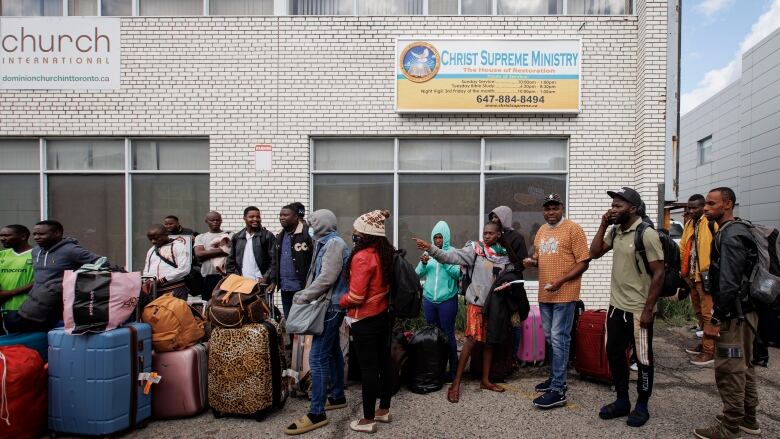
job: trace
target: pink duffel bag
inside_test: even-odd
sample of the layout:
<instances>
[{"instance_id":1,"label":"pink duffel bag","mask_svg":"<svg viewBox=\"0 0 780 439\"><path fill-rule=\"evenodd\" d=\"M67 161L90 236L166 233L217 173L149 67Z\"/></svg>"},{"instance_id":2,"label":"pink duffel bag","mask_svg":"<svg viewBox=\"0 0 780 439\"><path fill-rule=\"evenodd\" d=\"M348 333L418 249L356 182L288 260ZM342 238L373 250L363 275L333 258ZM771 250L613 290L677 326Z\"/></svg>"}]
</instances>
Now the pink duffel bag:
<instances>
[{"instance_id":1,"label":"pink duffel bag","mask_svg":"<svg viewBox=\"0 0 780 439\"><path fill-rule=\"evenodd\" d=\"M70 334L80 334L88 332L104 332L115 328L126 322L135 312L138 304L142 281L140 272L127 272L110 271L102 266L105 261L99 260L94 264L89 264L76 271L71 270L65 271L63 279L63 317L65 325L65 331Z\"/></svg>"}]
</instances>

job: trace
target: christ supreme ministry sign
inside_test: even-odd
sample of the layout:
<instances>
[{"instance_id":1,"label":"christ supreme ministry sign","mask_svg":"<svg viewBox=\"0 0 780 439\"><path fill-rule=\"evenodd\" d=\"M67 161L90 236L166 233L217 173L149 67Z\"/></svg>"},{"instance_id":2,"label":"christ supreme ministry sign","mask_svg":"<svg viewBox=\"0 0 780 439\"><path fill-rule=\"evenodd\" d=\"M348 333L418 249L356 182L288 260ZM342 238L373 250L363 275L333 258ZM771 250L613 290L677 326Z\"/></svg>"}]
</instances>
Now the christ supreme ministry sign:
<instances>
[{"instance_id":1,"label":"christ supreme ministry sign","mask_svg":"<svg viewBox=\"0 0 780 439\"><path fill-rule=\"evenodd\" d=\"M121 42L119 18L104 17L4 17L0 19L0 89L120 89Z\"/></svg>"},{"instance_id":2,"label":"christ supreme ministry sign","mask_svg":"<svg viewBox=\"0 0 780 439\"><path fill-rule=\"evenodd\" d=\"M534 39L516 40L494 39L397 39L396 44L396 112L514 112L579 113L580 97L581 43L576 39Z\"/></svg>"}]
</instances>

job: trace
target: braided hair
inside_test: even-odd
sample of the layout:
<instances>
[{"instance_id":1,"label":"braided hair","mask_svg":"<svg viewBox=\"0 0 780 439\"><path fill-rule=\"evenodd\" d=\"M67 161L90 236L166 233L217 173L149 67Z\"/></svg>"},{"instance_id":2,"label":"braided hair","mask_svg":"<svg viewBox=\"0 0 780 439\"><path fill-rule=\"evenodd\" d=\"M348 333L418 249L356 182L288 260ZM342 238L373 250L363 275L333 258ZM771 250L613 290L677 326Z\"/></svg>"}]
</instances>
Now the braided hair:
<instances>
[{"instance_id":1,"label":"braided hair","mask_svg":"<svg viewBox=\"0 0 780 439\"><path fill-rule=\"evenodd\" d=\"M374 248L379 256L381 270L384 282L389 285L392 283L393 271L393 258L396 251L390 242L383 236L371 235L365 234L354 246L349 256L347 264L348 269L344 271L346 279L349 282L353 257L359 252L367 248Z\"/></svg>"}]
</instances>

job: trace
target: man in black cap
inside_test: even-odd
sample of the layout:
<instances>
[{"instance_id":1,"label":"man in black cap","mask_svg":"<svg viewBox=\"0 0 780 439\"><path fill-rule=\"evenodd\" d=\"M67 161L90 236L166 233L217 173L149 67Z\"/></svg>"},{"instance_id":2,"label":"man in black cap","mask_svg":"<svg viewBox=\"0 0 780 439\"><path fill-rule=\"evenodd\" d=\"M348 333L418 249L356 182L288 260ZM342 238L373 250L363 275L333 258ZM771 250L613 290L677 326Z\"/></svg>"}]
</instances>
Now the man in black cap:
<instances>
[{"instance_id":1,"label":"man in black cap","mask_svg":"<svg viewBox=\"0 0 780 439\"><path fill-rule=\"evenodd\" d=\"M649 418L648 402L652 392L654 368L652 346L652 333L655 305L660 295L664 272L663 249L657 232L642 222L639 211L643 203L641 197L634 189L623 187L615 191L606 192L612 199L612 207L602 217L601 225L591 244L590 251L592 259L597 259L613 249L610 302L606 326L607 338L606 347L610 368L614 378L617 400L601 408L599 415L602 419L612 419L628 415L627 425L640 428ZM632 412L628 393L629 367L625 357L628 346L633 346L637 359L639 376L637 382L638 400ZM644 259L637 253L635 243L637 239L642 239L649 268L645 266ZM614 225L607 231L609 224Z\"/></svg>"},{"instance_id":2,"label":"man in black cap","mask_svg":"<svg viewBox=\"0 0 780 439\"><path fill-rule=\"evenodd\" d=\"M533 257L524 259L523 263L526 268L539 267L538 284L538 299L545 338L550 341L552 348L552 355L549 378L535 387L536 392L544 393L533 401L535 406L544 409L562 406L567 402L566 394L567 388L566 377L571 339L571 331L577 302L580 296L581 276L588 267L590 256L587 239L581 226L570 220L563 218L564 206L562 199L558 194L550 194L545 197L542 205L545 224L540 227L535 237Z\"/></svg>"}]
</instances>

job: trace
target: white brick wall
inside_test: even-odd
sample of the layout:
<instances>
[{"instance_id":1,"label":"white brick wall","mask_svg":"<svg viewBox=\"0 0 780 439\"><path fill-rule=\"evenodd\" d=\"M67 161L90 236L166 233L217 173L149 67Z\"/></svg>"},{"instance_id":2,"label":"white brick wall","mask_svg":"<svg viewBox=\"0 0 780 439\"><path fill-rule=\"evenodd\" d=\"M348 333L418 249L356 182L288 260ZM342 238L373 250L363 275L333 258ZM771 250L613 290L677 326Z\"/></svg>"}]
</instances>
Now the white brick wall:
<instances>
[{"instance_id":1,"label":"white brick wall","mask_svg":"<svg viewBox=\"0 0 780 439\"><path fill-rule=\"evenodd\" d=\"M121 91L0 91L0 136L209 136L211 147L211 207L222 212L228 228L239 229L241 212L248 203L260 206L265 218L275 218L281 206L294 199L309 200L309 136L390 136L401 135L506 136L547 135L570 136L569 216L584 226L590 239L609 203L605 190L629 184L638 187L654 212L657 198L656 184L663 181L663 168L666 31L666 0L639 1L637 16L596 17L551 16L533 17L220 17L184 18L142 17L122 18L123 55ZM409 36L448 37L557 37L582 39L582 102L580 115L397 115L393 110L394 38ZM592 264L585 276L583 298L589 306L604 306L608 302L610 257ZM274 169L268 173L255 171L251 144L273 143Z\"/></svg>"}]
</instances>

